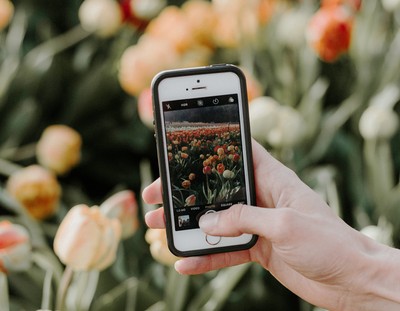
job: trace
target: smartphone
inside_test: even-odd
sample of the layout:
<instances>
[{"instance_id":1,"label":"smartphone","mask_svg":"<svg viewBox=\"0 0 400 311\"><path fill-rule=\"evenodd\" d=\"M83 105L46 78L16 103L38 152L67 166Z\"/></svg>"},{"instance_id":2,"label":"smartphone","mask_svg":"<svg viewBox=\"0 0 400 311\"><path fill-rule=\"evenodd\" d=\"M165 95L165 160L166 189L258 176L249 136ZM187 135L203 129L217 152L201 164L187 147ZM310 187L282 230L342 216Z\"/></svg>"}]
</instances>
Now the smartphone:
<instances>
[{"instance_id":1,"label":"smartphone","mask_svg":"<svg viewBox=\"0 0 400 311\"><path fill-rule=\"evenodd\" d=\"M247 249L255 244L258 236L246 234L236 237L207 236L199 227L198 221L202 214L220 211L238 203L255 205L254 179L245 77L238 67L226 64L203 67L163 71L154 78L152 84L153 105L159 166L163 190L163 199L168 245L172 253L181 257Z\"/></svg>"}]
</instances>

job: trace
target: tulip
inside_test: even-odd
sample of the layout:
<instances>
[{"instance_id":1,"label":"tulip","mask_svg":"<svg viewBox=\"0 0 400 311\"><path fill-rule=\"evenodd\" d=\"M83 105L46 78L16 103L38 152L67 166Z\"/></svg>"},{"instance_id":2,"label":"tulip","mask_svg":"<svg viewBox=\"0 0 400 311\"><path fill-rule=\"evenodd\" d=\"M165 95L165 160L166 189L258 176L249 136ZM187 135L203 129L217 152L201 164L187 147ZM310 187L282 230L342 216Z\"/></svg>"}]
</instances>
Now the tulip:
<instances>
[{"instance_id":1,"label":"tulip","mask_svg":"<svg viewBox=\"0 0 400 311\"><path fill-rule=\"evenodd\" d=\"M7 182L6 189L10 195L18 201L35 218L41 220L53 215L56 211L61 193L61 188L56 178L52 173L38 165L32 165L15 172L15 173L11 175Z\"/></svg>"},{"instance_id":2,"label":"tulip","mask_svg":"<svg viewBox=\"0 0 400 311\"><path fill-rule=\"evenodd\" d=\"M27 230L22 226L17 224L13 224L8 221L0 221L0 271L5 273L13 271L23 271L29 269L31 262L31 249L30 238Z\"/></svg>"},{"instance_id":3,"label":"tulip","mask_svg":"<svg viewBox=\"0 0 400 311\"><path fill-rule=\"evenodd\" d=\"M90 208L82 204L73 207L67 214L61 223L56 234L54 241L54 251L61 261L76 271L98 270L100 271L108 267L115 261L117 248L121 237L121 225L117 219L110 219L103 215L97 207Z\"/></svg>"},{"instance_id":4,"label":"tulip","mask_svg":"<svg viewBox=\"0 0 400 311\"><path fill-rule=\"evenodd\" d=\"M348 51L351 41L351 36L354 17L341 6L327 6L321 8L312 18L308 26L307 33L307 39L312 47L321 59L327 62L333 62L338 59L339 56Z\"/></svg>"},{"instance_id":5,"label":"tulip","mask_svg":"<svg viewBox=\"0 0 400 311\"><path fill-rule=\"evenodd\" d=\"M364 111L360 119L359 124L359 129L361 134L364 139L390 139L395 134L399 127L399 117L392 108L388 108L384 106L380 105L371 105Z\"/></svg>"},{"instance_id":6,"label":"tulip","mask_svg":"<svg viewBox=\"0 0 400 311\"><path fill-rule=\"evenodd\" d=\"M101 37L109 37L115 34L119 29L122 24L123 17L121 9L117 1L111 0L84 0L79 9L79 18L82 26L86 31L95 33Z\"/></svg>"},{"instance_id":7,"label":"tulip","mask_svg":"<svg viewBox=\"0 0 400 311\"><path fill-rule=\"evenodd\" d=\"M219 174L221 174L225 171L225 167L223 163L219 163L217 166L217 170Z\"/></svg>"},{"instance_id":8,"label":"tulip","mask_svg":"<svg viewBox=\"0 0 400 311\"><path fill-rule=\"evenodd\" d=\"M302 140L304 136L305 130L305 121L301 114L295 109L291 107L287 106L280 106L279 111L275 125L266 134L266 139L268 143L274 147L278 148L287 147L292 147L299 144Z\"/></svg>"},{"instance_id":9,"label":"tulip","mask_svg":"<svg viewBox=\"0 0 400 311\"><path fill-rule=\"evenodd\" d=\"M363 234L374 240L378 241L380 243L391 246L393 245L392 234L393 236L393 228L386 220L382 223L385 224L380 226L370 225L365 227L360 230ZM379 222L383 222L380 219Z\"/></svg>"},{"instance_id":10,"label":"tulip","mask_svg":"<svg viewBox=\"0 0 400 311\"><path fill-rule=\"evenodd\" d=\"M225 170L223 173L223 177L226 179L230 179L234 178L235 175L234 172L233 172L229 170Z\"/></svg>"},{"instance_id":11,"label":"tulip","mask_svg":"<svg viewBox=\"0 0 400 311\"><path fill-rule=\"evenodd\" d=\"M252 136L256 139L260 141L265 141L265 136L268 131L275 125L279 112L280 104L271 97L264 96L255 99L250 102L249 112L251 131Z\"/></svg>"},{"instance_id":12,"label":"tulip","mask_svg":"<svg viewBox=\"0 0 400 311\"><path fill-rule=\"evenodd\" d=\"M196 201L196 196L192 194L193 195L189 195L185 200L185 206L191 206L195 205Z\"/></svg>"},{"instance_id":13,"label":"tulip","mask_svg":"<svg viewBox=\"0 0 400 311\"><path fill-rule=\"evenodd\" d=\"M191 185L191 184L190 180L184 180L182 183L182 187L186 189L188 189Z\"/></svg>"},{"instance_id":14,"label":"tulip","mask_svg":"<svg viewBox=\"0 0 400 311\"><path fill-rule=\"evenodd\" d=\"M347 6L356 11L359 11L361 7L362 1L363 0L323 0L321 5L322 7L333 6L343 5Z\"/></svg>"},{"instance_id":15,"label":"tulip","mask_svg":"<svg viewBox=\"0 0 400 311\"><path fill-rule=\"evenodd\" d=\"M0 31L7 27L9 23L13 16L14 12L14 6L11 1L7 0L0 0Z\"/></svg>"},{"instance_id":16,"label":"tulip","mask_svg":"<svg viewBox=\"0 0 400 311\"><path fill-rule=\"evenodd\" d=\"M152 93L150 88L147 88L141 92L138 98L138 113L141 120L148 128L153 129L154 127L153 120L154 120L153 116L152 97ZM172 151L172 146L171 149Z\"/></svg>"},{"instance_id":17,"label":"tulip","mask_svg":"<svg viewBox=\"0 0 400 311\"><path fill-rule=\"evenodd\" d=\"M211 174L212 170L210 166L204 166L203 169L203 174L207 175Z\"/></svg>"},{"instance_id":18,"label":"tulip","mask_svg":"<svg viewBox=\"0 0 400 311\"><path fill-rule=\"evenodd\" d=\"M382 0L382 4L385 9L386 10L390 12L394 12L396 10L400 7L400 0Z\"/></svg>"},{"instance_id":19,"label":"tulip","mask_svg":"<svg viewBox=\"0 0 400 311\"><path fill-rule=\"evenodd\" d=\"M43 166L51 170L60 175L64 174L79 163L81 156L81 150L82 140L80 134L70 127L63 125L52 125L45 129L37 145L36 151L38 162Z\"/></svg>"},{"instance_id":20,"label":"tulip","mask_svg":"<svg viewBox=\"0 0 400 311\"><path fill-rule=\"evenodd\" d=\"M121 191L113 195L101 204L100 209L103 214L109 218L114 219L118 219L121 225L122 233L121 235L123 239L125 239L131 236L135 233L139 226L139 222L137 214L138 212L138 204L134 192L128 190L124 190L126 191Z\"/></svg>"},{"instance_id":21,"label":"tulip","mask_svg":"<svg viewBox=\"0 0 400 311\"><path fill-rule=\"evenodd\" d=\"M166 5L167 1L165 0L130 0L132 13L138 17L147 20L149 20L157 16Z\"/></svg>"},{"instance_id":22,"label":"tulip","mask_svg":"<svg viewBox=\"0 0 400 311\"><path fill-rule=\"evenodd\" d=\"M160 263L168 266L172 266L179 258L172 254L169 250L167 245L166 232L164 229L148 229L145 236L145 240L150 244L150 252L153 258Z\"/></svg>"}]
</instances>

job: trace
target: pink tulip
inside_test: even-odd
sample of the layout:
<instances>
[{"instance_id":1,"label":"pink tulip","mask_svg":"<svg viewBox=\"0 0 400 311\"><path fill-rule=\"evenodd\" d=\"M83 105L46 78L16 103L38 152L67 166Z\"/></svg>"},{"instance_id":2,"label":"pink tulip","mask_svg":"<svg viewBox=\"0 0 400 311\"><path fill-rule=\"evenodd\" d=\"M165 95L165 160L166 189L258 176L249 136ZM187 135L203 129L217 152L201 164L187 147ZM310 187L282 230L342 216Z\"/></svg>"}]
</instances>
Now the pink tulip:
<instances>
[{"instance_id":1,"label":"pink tulip","mask_svg":"<svg viewBox=\"0 0 400 311\"><path fill-rule=\"evenodd\" d=\"M0 272L17 271L27 270L31 264L31 249L30 238L28 232L24 227L20 225L14 224L8 221L0 221Z\"/></svg>"},{"instance_id":2,"label":"pink tulip","mask_svg":"<svg viewBox=\"0 0 400 311\"><path fill-rule=\"evenodd\" d=\"M117 248L121 237L121 226L118 220L114 219L110 219L103 215L97 207L90 208L82 204L72 208L65 217L60 225L55 237L54 244L54 251L63 263L69 266L74 270L78 271L97 270L102 270L108 267L115 261Z\"/></svg>"},{"instance_id":3,"label":"pink tulip","mask_svg":"<svg viewBox=\"0 0 400 311\"><path fill-rule=\"evenodd\" d=\"M109 218L115 218L119 220L121 224L122 232L122 237L123 239L127 238L131 236L135 233L139 226L139 222L137 214L138 212L138 204L134 192L129 190L125 190L117 193L113 195L101 204L100 209L103 214Z\"/></svg>"}]
</instances>

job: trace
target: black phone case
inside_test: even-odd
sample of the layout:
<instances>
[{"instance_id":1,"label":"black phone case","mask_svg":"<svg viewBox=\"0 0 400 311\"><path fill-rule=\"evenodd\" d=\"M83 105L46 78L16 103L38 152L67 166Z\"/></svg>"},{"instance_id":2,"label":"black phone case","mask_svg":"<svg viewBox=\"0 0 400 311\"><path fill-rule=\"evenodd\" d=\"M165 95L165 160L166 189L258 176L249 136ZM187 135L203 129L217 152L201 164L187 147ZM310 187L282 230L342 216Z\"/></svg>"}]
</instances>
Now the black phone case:
<instances>
[{"instance_id":1,"label":"black phone case","mask_svg":"<svg viewBox=\"0 0 400 311\"><path fill-rule=\"evenodd\" d=\"M187 251L182 252L175 248L173 241L172 226L173 216L169 204L167 183L164 181L168 178L165 164L166 156L164 149L162 135L163 135L159 105L158 85L164 78L183 76L189 76L195 74L200 74L226 72L233 72L237 74L240 80L243 108L243 116L244 124L240 125L244 127L244 138L243 143L247 149L247 156L250 196L249 201L250 205L256 205L254 179L254 173L251 144L251 136L250 132L247 93L245 76L239 68L233 65L227 64L218 64L205 67L201 67L164 71L155 76L152 83L152 87L153 107L155 131L159 169L162 182L163 199L168 246L171 252L175 255L181 257L204 255L216 253L236 251L250 248L256 243L258 236L254 235L250 242L246 244L197 250Z\"/></svg>"}]
</instances>

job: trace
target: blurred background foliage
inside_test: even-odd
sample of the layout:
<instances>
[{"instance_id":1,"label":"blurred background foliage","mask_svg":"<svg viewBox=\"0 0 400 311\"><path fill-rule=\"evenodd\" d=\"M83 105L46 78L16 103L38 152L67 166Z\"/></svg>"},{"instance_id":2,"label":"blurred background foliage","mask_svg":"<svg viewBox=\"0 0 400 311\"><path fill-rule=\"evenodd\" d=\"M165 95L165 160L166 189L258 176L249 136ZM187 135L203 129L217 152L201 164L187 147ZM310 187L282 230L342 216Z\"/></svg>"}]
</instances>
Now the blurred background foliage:
<instances>
[{"instance_id":1,"label":"blurred background foliage","mask_svg":"<svg viewBox=\"0 0 400 311\"><path fill-rule=\"evenodd\" d=\"M241 67L248 76L252 135L280 160L295 170L301 178L322 195L336 212L349 224L383 243L398 247L400 243L400 153L399 108L400 89L400 0L362 1L273 0L231 1L212 1L197 5L199 1L124 0L46 1L14 0L12 13L0 32L0 220L23 226L29 233L31 266L14 271L5 264L8 250L5 236L0 246L0 305L11 310L55 309L63 287L66 301L59 306L66 310L313 310L312 306L290 293L258 265L249 264L191 277L178 275L168 262L150 253L143 215L150 208L141 201L140 190L159 175L154 141L148 92L151 77L159 70L212 63L232 63ZM53 250L53 240L67 212L76 204L101 205L108 197L128 188L136 194L138 229L119 244L114 262L100 272L89 269L73 272L72 282L65 285L70 264L57 258ZM79 133L82 144L79 163L56 177L62 192L54 213L45 219L34 219L7 187L10 177L25 168L38 163L37 146L45 129L54 124L66 125ZM184 24L182 18L186 13L194 23L198 11L197 25ZM211 8L217 22L207 23ZM7 9L0 8L0 19L6 16ZM138 75L143 85L133 85ZM196 41L187 39L196 31ZM171 41L161 43L163 36Z\"/></svg>"}]
</instances>

